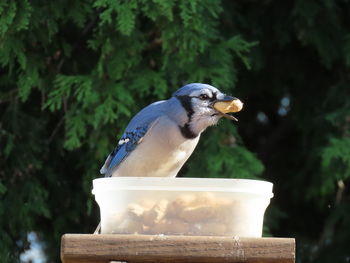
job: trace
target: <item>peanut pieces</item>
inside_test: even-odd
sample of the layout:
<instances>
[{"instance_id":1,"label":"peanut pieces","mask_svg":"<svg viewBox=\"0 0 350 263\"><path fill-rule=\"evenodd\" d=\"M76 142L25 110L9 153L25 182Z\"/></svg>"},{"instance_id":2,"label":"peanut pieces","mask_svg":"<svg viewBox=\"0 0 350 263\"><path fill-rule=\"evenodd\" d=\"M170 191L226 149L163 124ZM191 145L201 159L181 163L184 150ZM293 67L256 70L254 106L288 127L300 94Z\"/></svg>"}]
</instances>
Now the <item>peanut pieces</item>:
<instances>
[{"instance_id":1,"label":"peanut pieces","mask_svg":"<svg viewBox=\"0 0 350 263\"><path fill-rule=\"evenodd\" d=\"M227 199L220 198L209 192L204 193L190 194L184 194L180 195L174 199L170 200L163 199L157 202L147 200L143 200L139 202L130 204L123 216L111 218L108 223L108 230L103 233L114 233L155 234L192 235L226 235L232 221L232 206L233 202Z\"/></svg>"}]
</instances>

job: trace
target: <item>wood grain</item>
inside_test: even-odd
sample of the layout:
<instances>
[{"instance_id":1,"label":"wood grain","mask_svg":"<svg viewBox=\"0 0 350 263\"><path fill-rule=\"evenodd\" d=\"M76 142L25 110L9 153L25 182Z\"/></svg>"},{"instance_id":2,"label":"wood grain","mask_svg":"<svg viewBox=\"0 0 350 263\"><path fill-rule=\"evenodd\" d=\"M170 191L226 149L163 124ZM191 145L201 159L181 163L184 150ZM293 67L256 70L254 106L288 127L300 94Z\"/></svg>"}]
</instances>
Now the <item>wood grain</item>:
<instances>
[{"instance_id":1,"label":"wood grain","mask_svg":"<svg viewBox=\"0 0 350 263\"><path fill-rule=\"evenodd\" d=\"M82 262L93 263L104 263L112 261L125 261L130 263L145 262L209 262L213 263L218 262L232 262L271 263L275 262L284 263L293 263L295 260L295 240L292 238L241 238L235 237L177 236L145 235L104 235L82 234L66 234L62 236L61 251L61 258L64 263L78 263Z\"/></svg>"}]
</instances>

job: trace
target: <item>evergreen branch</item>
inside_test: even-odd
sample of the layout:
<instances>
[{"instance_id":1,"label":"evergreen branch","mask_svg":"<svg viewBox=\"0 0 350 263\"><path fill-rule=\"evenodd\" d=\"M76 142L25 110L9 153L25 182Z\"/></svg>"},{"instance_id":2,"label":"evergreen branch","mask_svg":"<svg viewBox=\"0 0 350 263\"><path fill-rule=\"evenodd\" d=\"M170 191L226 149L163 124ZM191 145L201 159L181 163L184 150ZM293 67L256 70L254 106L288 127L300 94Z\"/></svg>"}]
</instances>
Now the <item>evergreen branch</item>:
<instances>
[{"instance_id":1,"label":"evergreen branch","mask_svg":"<svg viewBox=\"0 0 350 263\"><path fill-rule=\"evenodd\" d=\"M1 104L13 101L13 100L17 100L19 97L18 95L14 97L12 96L17 93L18 94L19 89L17 88L15 88L13 89L7 93L1 96L3 97L0 100L0 104Z\"/></svg>"},{"instance_id":2,"label":"evergreen branch","mask_svg":"<svg viewBox=\"0 0 350 263\"><path fill-rule=\"evenodd\" d=\"M48 145L50 145L55 136L59 129L64 123L64 117L65 119L64 115L57 124L51 134L48 139Z\"/></svg>"},{"instance_id":3,"label":"evergreen branch","mask_svg":"<svg viewBox=\"0 0 350 263\"><path fill-rule=\"evenodd\" d=\"M88 33L93 27L96 23L99 15L99 11L98 9L94 17L83 29L80 33L79 36L78 40L75 42L72 48L72 53L79 45L82 37ZM63 66L66 61L67 57L62 57L58 64L57 63L56 72L59 73L60 73Z\"/></svg>"}]
</instances>

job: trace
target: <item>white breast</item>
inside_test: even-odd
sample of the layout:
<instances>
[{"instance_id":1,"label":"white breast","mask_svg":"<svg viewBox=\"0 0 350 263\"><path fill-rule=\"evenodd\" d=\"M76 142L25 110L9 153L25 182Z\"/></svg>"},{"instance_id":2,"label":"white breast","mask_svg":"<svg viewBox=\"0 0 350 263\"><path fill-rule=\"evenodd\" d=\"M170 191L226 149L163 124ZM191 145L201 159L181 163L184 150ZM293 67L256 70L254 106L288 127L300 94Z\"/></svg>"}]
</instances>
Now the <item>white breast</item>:
<instances>
[{"instance_id":1,"label":"white breast","mask_svg":"<svg viewBox=\"0 0 350 263\"><path fill-rule=\"evenodd\" d=\"M117 168L113 173L113 176L137 176L160 177L175 177L180 169L190 156L195 148L199 140L199 136L193 139L185 139L176 123L164 116L155 123L145 136L142 141Z\"/></svg>"}]
</instances>

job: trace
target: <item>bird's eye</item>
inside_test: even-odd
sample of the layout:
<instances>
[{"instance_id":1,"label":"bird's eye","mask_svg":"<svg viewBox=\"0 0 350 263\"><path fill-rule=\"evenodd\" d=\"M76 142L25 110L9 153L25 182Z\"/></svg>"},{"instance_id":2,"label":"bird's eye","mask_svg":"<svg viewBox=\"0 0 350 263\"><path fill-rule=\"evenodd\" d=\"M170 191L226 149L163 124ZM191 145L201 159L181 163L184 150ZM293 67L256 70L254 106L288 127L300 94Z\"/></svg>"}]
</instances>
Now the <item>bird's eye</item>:
<instances>
[{"instance_id":1,"label":"bird's eye","mask_svg":"<svg viewBox=\"0 0 350 263\"><path fill-rule=\"evenodd\" d=\"M206 94L202 94L198 97L202 100L206 100L209 99L209 96Z\"/></svg>"}]
</instances>

